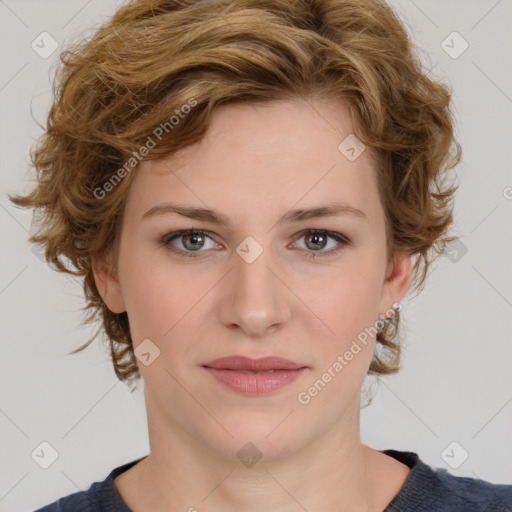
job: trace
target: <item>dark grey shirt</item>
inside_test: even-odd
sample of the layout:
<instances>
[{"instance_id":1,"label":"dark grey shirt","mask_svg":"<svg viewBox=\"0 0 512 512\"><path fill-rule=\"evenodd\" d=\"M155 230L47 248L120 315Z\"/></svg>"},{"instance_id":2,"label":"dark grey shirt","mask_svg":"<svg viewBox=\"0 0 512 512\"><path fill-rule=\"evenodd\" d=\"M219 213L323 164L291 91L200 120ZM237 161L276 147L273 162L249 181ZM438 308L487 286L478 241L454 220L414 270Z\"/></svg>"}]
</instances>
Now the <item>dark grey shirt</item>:
<instances>
[{"instance_id":1,"label":"dark grey shirt","mask_svg":"<svg viewBox=\"0 0 512 512\"><path fill-rule=\"evenodd\" d=\"M409 466L411 470L406 481L399 492L383 512L512 512L512 485L500 484L493 484L483 480L467 477L454 476L445 469L434 468L421 461L416 453L392 450L383 450L384 453ZM105 480L93 483L87 491L77 492L39 509L34 512L132 512L124 502L114 485L113 480L120 474L135 465L141 458L113 469Z\"/></svg>"}]
</instances>

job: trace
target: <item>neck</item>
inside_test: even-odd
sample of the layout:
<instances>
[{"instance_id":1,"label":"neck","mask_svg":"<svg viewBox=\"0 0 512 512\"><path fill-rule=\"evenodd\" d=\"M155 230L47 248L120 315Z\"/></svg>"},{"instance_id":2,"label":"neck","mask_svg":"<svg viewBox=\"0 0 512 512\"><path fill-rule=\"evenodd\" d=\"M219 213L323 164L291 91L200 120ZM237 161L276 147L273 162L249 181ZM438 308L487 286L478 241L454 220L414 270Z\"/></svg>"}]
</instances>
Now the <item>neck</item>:
<instances>
[{"instance_id":1,"label":"neck","mask_svg":"<svg viewBox=\"0 0 512 512\"><path fill-rule=\"evenodd\" d=\"M376 480L374 471L375 451L362 444L359 435L359 408L357 403L350 415L352 420L346 429L336 425L320 438L285 456L268 457L264 452L261 458L251 465L247 460L245 465L236 457L228 457L212 449L211 445L202 444L192 435L186 432L174 423L152 416L152 421L148 422L151 453L139 466L141 470L139 481L152 490L151 510L200 512L205 509L214 512L230 510L254 512L266 509L287 512L326 510L372 512L377 509L374 493Z\"/></svg>"}]
</instances>

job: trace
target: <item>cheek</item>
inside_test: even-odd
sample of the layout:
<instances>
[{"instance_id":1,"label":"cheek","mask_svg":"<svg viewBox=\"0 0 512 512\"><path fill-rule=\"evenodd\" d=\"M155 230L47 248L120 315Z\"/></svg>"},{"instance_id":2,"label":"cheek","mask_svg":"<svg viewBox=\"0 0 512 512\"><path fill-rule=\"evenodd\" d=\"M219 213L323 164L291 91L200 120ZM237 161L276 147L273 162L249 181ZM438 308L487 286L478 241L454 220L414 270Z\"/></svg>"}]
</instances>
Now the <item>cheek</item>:
<instances>
[{"instance_id":1,"label":"cheek","mask_svg":"<svg viewBox=\"0 0 512 512\"><path fill-rule=\"evenodd\" d=\"M170 267L154 261L142 252L138 252L127 247L126 257L121 268L122 289L134 344L136 346L145 338L154 339L158 346L166 339L165 335L179 320L186 313L187 297L190 293L177 276L170 272Z\"/></svg>"},{"instance_id":2,"label":"cheek","mask_svg":"<svg viewBox=\"0 0 512 512\"><path fill-rule=\"evenodd\" d=\"M319 356L313 374L301 391L304 393L301 404L310 403L311 409L318 408L318 414L327 414L326 420L334 421L341 410L350 405L355 399L366 375L374 353L380 287L379 282L380 276L375 273L353 271L340 277L340 283L330 285L328 294L318 301L319 315L334 333L316 337L317 341L315 352Z\"/></svg>"},{"instance_id":3,"label":"cheek","mask_svg":"<svg viewBox=\"0 0 512 512\"><path fill-rule=\"evenodd\" d=\"M355 337L363 329L374 325L378 318L378 311L382 289L382 276L379 262L366 262L362 259L358 263L343 269L315 292L319 314L331 328L342 343L349 338Z\"/></svg>"},{"instance_id":4,"label":"cheek","mask_svg":"<svg viewBox=\"0 0 512 512\"><path fill-rule=\"evenodd\" d=\"M313 399L317 404L325 406L332 401L343 407L342 402L355 396L366 375L374 353L377 320L382 282L382 262L371 257L365 258L362 254L359 260L341 270L331 282L324 287L316 289L318 315L335 334L327 333L318 338L317 352L319 359L310 383L313 387L312 394L318 393L318 399Z\"/></svg>"},{"instance_id":5,"label":"cheek","mask_svg":"<svg viewBox=\"0 0 512 512\"><path fill-rule=\"evenodd\" d=\"M180 267L171 263L165 258L151 259L150 255L134 250L126 260L123 269L124 282L123 291L134 345L135 349L142 340L149 338L158 346L167 365L187 357L189 351L193 350L192 335L197 336L201 330L206 316L210 317L211 312L205 310L212 299L209 293L218 281L218 275L211 273L201 277L193 265ZM184 338L190 341L184 343Z\"/></svg>"}]
</instances>

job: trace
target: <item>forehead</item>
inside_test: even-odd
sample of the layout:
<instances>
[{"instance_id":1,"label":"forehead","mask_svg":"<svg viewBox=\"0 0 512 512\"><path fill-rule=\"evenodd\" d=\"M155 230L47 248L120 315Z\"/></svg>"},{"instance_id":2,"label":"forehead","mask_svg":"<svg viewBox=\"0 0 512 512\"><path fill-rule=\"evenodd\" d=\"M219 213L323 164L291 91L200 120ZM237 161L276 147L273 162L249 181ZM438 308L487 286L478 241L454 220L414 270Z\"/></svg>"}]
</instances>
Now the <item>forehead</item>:
<instances>
[{"instance_id":1,"label":"forehead","mask_svg":"<svg viewBox=\"0 0 512 512\"><path fill-rule=\"evenodd\" d=\"M223 212L227 218L233 215L252 216L261 220L265 216L277 218L289 209L328 203L340 203L363 211L369 219L377 214L379 200L372 157L368 147L355 159L348 159L344 150L355 132L352 116L346 103L329 100L302 101L295 100L258 104L229 104L218 109L213 116L208 132L200 142L186 147L171 156L158 160L148 160L140 163L131 186L126 207L128 215L133 215L139 221L149 209L167 201Z\"/></svg>"}]
</instances>

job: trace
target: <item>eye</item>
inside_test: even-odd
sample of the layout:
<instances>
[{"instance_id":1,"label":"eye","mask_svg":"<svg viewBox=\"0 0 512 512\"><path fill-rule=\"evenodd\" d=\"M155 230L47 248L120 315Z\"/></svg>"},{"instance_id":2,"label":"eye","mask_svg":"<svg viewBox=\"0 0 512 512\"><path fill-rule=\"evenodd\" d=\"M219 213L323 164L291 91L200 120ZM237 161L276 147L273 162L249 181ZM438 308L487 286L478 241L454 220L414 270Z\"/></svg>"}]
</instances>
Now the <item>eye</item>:
<instances>
[{"instance_id":1,"label":"eye","mask_svg":"<svg viewBox=\"0 0 512 512\"><path fill-rule=\"evenodd\" d=\"M189 229L168 234L162 238L161 244L173 252L186 257L197 257L202 250L200 249L211 249L215 247L215 241L207 232L202 230ZM346 246L351 246L350 240L342 234L325 230L312 229L308 229L301 232L297 240L305 238L305 244L306 256L311 258L324 257L330 256L336 254ZM328 246L329 239L336 242L333 249L323 250ZM179 242L178 248L173 242ZM208 243L212 244L208 248Z\"/></svg>"},{"instance_id":2,"label":"eye","mask_svg":"<svg viewBox=\"0 0 512 512\"><path fill-rule=\"evenodd\" d=\"M338 253L346 246L352 245L351 244L350 240L345 236L338 233L325 230L309 229L300 233L300 236L298 240L304 238L307 252L306 256L311 258L331 256ZM335 241L334 248L324 251L323 250L328 244L329 239L334 240Z\"/></svg>"},{"instance_id":3,"label":"eye","mask_svg":"<svg viewBox=\"0 0 512 512\"><path fill-rule=\"evenodd\" d=\"M168 234L161 240L162 245L168 247L171 251L187 257L194 257L198 256L193 252L205 252L200 250L204 248L207 241L214 243L213 238L208 235L204 230L193 230L191 229ZM180 241L181 248L175 249L172 243L175 240ZM207 249L210 248L206 246Z\"/></svg>"}]
</instances>

